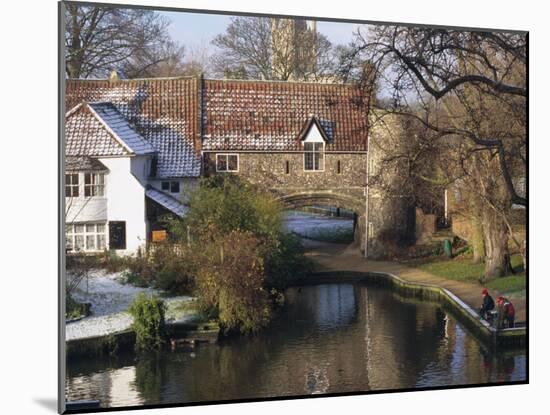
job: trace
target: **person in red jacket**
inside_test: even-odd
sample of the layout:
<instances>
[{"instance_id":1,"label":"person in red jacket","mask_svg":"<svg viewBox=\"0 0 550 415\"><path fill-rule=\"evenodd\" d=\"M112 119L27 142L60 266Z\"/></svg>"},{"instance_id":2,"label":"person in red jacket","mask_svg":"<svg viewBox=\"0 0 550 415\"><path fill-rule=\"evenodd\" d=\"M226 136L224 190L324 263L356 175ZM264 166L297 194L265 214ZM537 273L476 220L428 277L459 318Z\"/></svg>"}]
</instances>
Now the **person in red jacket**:
<instances>
[{"instance_id":1,"label":"person in red jacket","mask_svg":"<svg viewBox=\"0 0 550 415\"><path fill-rule=\"evenodd\" d=\"M509 299L500 296L497 300L497 307L499 314L499 328L513 328L515 319L515 309L512 303Z\"/></svg>"}]
</instances>

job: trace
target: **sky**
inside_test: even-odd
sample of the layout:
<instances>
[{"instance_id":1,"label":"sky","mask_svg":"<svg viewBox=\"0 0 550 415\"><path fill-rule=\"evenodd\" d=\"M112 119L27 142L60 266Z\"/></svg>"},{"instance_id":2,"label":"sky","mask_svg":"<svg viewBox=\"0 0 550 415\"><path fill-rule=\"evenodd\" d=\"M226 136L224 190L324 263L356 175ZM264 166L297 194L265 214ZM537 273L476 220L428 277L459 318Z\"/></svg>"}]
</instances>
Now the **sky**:
<instances>
[{"instance_id":1,"label":"sky","mask_svg":"<svg viewBox=\"0 0 550 415\"><path fill-rule=\"evenodd\" d=\"M182 12L161 12L159 13L172 21L169 31L173 39L185 45L188 50L195 50L205 46L214 49L210 43L217 34L224 33L226 28L230 21L231 16L223 15ZM352 34L359 25L350 23L332 22L323 22L317 22L317 31L325 35L334 45L341 44L348 44L352 39Z\"/></svg>"}]
</instances>

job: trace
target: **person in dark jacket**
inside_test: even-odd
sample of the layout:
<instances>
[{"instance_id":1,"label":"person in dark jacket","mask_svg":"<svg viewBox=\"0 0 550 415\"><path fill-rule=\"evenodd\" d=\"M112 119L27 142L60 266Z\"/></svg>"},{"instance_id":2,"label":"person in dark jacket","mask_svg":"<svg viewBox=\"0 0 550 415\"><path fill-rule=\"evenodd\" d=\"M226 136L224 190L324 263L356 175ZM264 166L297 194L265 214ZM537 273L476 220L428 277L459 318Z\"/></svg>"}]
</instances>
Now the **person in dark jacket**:
<instances>
[{"instance_id":1,"label":"person in dark jacket","mask_svg":"<svg viewBox=\"0 0 550 415\"><path fill-rule=\"evenodd\" d=\"M480 309L480 313L481 317L487 320L490 314L488 313L491 311L495 308L495 303L493 299L489 294L488 290L485 287L482 291L482 305Z\"/></svg>"}]
</instances>

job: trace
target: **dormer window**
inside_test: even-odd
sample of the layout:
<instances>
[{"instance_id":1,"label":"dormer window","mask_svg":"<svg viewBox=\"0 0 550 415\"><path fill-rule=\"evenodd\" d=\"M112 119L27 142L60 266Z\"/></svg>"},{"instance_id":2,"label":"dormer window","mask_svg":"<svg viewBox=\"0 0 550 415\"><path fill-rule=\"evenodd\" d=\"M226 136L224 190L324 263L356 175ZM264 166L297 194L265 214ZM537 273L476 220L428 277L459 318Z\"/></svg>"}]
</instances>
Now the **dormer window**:
<instances>
[{"instance_id":1,"label":"dormer window","mask_svg":"<svg viewBox=\"0 0 550 415\"><path fill-rule=\"evenodd\" d=\"M320 142L304 142L304 171L324 171L324 143Z\"/></svg>"},{"instance_id":2,"label":"dormer window","mask_svg":"<svg viewBox=\"0 0 550 415\"><path fill-rule=\"evenodd\" d=\"M324 159L325 145L330 142L326 132L317 118L311 117L305 125L299 136L303 143L304 161L304 171L314 172L317 171L324 171Z\"/></svg>"}]
</instances>

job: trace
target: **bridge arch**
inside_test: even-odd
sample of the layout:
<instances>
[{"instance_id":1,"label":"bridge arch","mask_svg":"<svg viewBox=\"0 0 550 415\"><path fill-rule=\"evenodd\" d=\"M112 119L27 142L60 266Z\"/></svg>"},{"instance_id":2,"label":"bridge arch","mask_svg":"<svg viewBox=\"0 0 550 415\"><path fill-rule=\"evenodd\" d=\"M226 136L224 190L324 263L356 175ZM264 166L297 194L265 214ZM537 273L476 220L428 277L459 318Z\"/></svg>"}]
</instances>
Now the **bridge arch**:
<instances>
[{"instance_id":1,"label":"bridge arch","mask_svg":"<svg viewBox=\"0 0 550 415\"><path fill-rule=\"evenodd\" d=\"M348 210L354 212L355 216L354 235L354 242L360 249L364 249L364 237L366 228L365 223L365 197L361 198L334 192L300 192L277 196L284 209L291 210L304 207L315 206L331 206L343 208Z\"/></svg>"}]
</instances>

